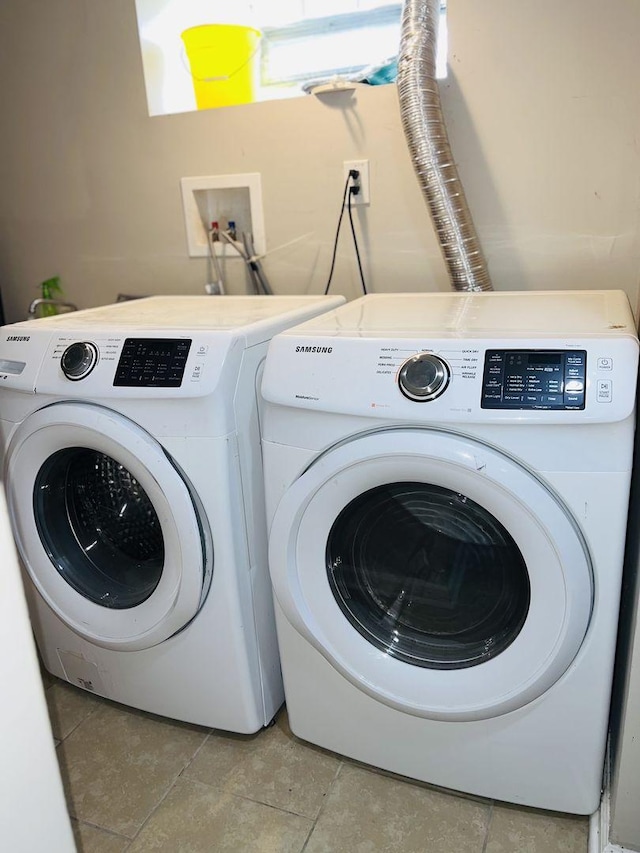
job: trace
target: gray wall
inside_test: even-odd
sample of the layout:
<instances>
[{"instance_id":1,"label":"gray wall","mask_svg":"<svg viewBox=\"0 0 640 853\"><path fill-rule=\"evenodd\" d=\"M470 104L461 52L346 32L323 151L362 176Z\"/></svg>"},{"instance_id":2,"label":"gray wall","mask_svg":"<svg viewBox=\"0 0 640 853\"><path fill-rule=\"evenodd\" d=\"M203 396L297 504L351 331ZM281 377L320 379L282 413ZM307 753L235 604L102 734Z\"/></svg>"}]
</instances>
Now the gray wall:
<instances>
[{"instance_id":1,"label":"gray wall","mask_svg":"<svg viewBox=\"0 0 640 853\"><path fill-rule=\"evenodd\" d=\"M449 283L406 150L394 86L374 87L324 100L312 97L164 117L148 118L133 0L4 0L0 8L0 110L4 118L0 144L0 279L8 320L21 319L41 280L59 273L69 297L83 308L112 301L118 293L200 293L207 277L206 260L187 256L179 181L182 176L261 172L268 250L303 236L302 240L270 256L264 265L277 292L321 292L327 276L343 184L342 160L367 157L371 164L371 207L358 212L366 270L372 290L444 290ZM452 143L496 289L624 288L636 307L638 291L638 203L640 116L640 12L636 0L614 0L605 6L598 0L450 0L450 75L442 90ZM360 294L354 255L346 227L340 244L335 289L350 298ZM247 284L239 261L229 263L232 290L242 292Z\"/></svg>"}]
</instances>

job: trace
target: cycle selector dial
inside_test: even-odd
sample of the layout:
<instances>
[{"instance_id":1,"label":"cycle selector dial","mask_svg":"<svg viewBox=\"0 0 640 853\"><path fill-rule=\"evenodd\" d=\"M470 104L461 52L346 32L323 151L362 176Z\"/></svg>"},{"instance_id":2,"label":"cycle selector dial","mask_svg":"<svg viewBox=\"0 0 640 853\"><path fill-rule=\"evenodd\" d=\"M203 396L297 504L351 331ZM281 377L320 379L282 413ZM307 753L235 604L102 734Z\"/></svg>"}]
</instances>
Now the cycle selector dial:
<instances>
[{"instance_id":1,"label":"cycle selector dial","mask_svg":"<svg viewBox=\"0 0 640 853\"><path fill-rule=\"evenodd\" d=\"M77 381L86 377L94 368L98 360L98 348L91 342L75 342L67 347L64 351L61 358L61 368L63 373L66 378L72 381Z\"/></svg>"},{"instance_id":2,"label":"cycle selector dial","mask_svg":"<svg viewBox=\"0 0 640 853\"><path fill-rule=\"evenodd\" d=\"M440 396L446 389L449 383L451 374L448 364L440 357L432 353L420 353L404 362L399 372L398 381L401 392L409 399L419 402L428 402Z\"/></svg>"}]
</instances>

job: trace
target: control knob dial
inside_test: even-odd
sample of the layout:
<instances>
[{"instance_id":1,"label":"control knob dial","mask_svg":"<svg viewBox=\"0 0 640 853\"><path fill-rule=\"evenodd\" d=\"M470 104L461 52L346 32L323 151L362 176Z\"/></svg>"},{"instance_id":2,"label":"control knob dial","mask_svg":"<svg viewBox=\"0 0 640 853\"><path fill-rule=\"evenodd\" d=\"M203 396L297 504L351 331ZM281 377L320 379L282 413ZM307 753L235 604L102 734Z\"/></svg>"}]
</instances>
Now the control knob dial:
<instances>
[{"instance_id":1,"label":"control knob dial","mask_svg":"<svg viewBox=\"0 0 640 853\"><path fill-rule=\"evenodd\" d=\"M404 362L399 371L398 382L401 392L408 398L414 401L421 402L431 401L441 395L446 389L449 383L451 374L448 364L441 358L433 353L424 352L410 358Z\"/></svg>"},{"instance_id":2,"label":"control knob dial","mask_svg":"<svg viewBox=\"0 0 640 853\"><path fill-rule=\"evenodd\" d=\"M71 343L64 351L61 358L61 368L63 373L66 378L72 381L77 381L86 377L94 368L98 360L98 348L94 343L85 341Z\"/></svg>"}]
</instances>

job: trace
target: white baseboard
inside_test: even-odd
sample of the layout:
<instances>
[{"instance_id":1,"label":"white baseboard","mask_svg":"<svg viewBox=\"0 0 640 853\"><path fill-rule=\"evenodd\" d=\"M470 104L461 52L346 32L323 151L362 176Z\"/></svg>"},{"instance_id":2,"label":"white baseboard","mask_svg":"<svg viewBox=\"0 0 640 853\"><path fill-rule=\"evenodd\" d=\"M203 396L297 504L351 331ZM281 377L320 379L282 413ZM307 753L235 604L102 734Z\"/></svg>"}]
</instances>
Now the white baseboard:
<instances>
[{"instance_id":1,"label":"white baseboard","mask_svg":"<svg viewBox=\"0 0 640 853\"><path fill-rule=\"evenodd\" d=\"M609 841L610 822L610 793L608 783L602 795L600 807L590 818L589 827L588 853L636 853L636 851L614 844Z\"/></svg>"}]
</instances>

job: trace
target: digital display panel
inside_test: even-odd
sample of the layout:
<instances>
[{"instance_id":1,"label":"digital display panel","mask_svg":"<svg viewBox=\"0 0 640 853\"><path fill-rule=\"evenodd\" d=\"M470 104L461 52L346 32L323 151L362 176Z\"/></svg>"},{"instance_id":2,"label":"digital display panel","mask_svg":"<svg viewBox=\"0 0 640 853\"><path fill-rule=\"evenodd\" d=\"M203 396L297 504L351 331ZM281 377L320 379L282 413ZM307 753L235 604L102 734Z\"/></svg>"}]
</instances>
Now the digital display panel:
<instances>
[{"instance_id":1,"label":"digital display panel","mask_svg":"<svg viewBox=\"0 0 640 853\"><path fill-rule=\"evenodd\" d=\"M126 338L117 367L113 385L123 387L160 387L173 388L180 387L183 379L187 359L192 341L187 339Z\"/></svg>"},{"instance_id":2,"label":"digital display panel","mask_svg":"<svg viewBox=\"0 0 640 853\"><path fill-rule=\"evenodd\" d=\"M544 409L567 410L585 409L586 371L586 351L512 350L487 350L485 354L481 407L487 409Z\"/></svg>"},{"instance_id":3,"label":"digital display panel","mask_svg":"<svg viewBox=\"0 0 640 853\"><path fill-rule=\"evenodd\" d=\"M529 353L529 362L540 365L560 365L562 362L562 355L559 353Z\"/></svg>"}]
</instances>

